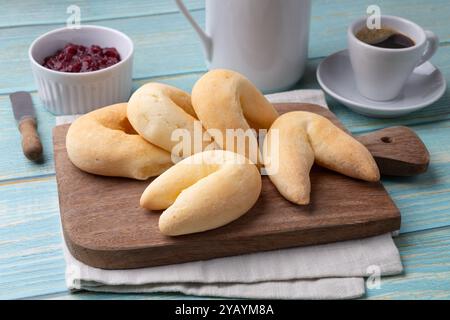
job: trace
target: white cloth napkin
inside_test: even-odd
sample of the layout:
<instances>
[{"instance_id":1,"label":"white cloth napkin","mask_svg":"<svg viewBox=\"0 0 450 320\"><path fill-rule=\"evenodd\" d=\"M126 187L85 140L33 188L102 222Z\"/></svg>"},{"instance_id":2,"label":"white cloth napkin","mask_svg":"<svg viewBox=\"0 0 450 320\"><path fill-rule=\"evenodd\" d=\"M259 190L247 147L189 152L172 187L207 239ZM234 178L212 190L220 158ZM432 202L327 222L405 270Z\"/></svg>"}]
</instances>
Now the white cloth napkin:
<instances>
[{"instance_id":1,"label":"white cloth napkin","mask_svg":"<svg viewBox=\"0 0 450 320\"><path fill-rule=\"evenodd\" d=\"M390 233L379 236L356 240L314 246L286 249L165 266L127 270L104 270L91 267L75 259L70 253L64 243L64 252L66 263L66 281L68 288L74 290L81 289L102 292L178 292L192 295L237 298L253 298L268 299L272 298L289 299L340 299L361 297L365 292L365 284L364 277L370 277L372 285L378 286L380 276L402 273L402 265L398 251ZM266 95L271 102L305 102L314 103L327 107L322 90L298 90L293 91ZM57 124L71 122L76 116L57 117Z\"/></svg>"}]
</instances>

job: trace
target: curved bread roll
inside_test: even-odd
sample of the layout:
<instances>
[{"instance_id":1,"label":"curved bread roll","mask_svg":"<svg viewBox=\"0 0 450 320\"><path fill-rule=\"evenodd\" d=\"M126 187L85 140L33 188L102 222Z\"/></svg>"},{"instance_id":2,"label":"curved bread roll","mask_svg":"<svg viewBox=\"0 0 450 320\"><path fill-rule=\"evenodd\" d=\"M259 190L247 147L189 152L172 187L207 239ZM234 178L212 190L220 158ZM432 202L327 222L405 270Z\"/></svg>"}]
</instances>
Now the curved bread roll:
<instances>
[{"instance_id":1,"label":"curved bread roll","mask_svg":"<svg viewBox=\"0 0 450 320\"><path fill-rule=\"evenodd\" d=\"M309 173L314 161L319 165L351 177L368 181L378 181L380 177L378 168L370 152L360 143L352 137L337 127L330 121L324 117L310 112L297 111L284 114L274 122L265 139L263 150L264 161L268 175L279 191L287 199L298 204L308 204L310 200L310 184Z\"/></svg>"},{"instance_id":2,"label":"curved bread roll","mask_svg":"<svg viewBox=\"0 0 450 320\"><path fill-rule=\"evenodd\" d=\"M168 85L157 83L149 83L142 86L132 94L128 103L128 107L127 116L134 129L144 138L150 142L177 156L186 157L206 149L212 142L211 138L205 132L200 122L196 119L196 115L191 103L191 98L189 94L177 88ZM189 136L192 142L189 149L183 148L178 148L180 140L172 136L176 129L184 129ZM196 124L198 126L200 137L195 137L199 142L199 146L194 145L194 129ZM205 141L201 141L204 134Z\"/></svg>"},{"instance_id":3,"label":"curved bread roll","mask_svg":"<svg viewBox=\"0 0 450 320\"><path fill-rule=\"evenodd\" d=\"M73 164L82 170L90 173L107 176L116 176L133 178L143 180L160 174L173 164L169 153L153 145L138 135L127 120L126 114L127 104L123 103L102 108L86 114L77 119L71 124L66 137L66 146L69 158Z\"/></svg>"},{"instance_id":4,"label":"curved bread roll","mask_svg":"<svg viewBox=\"0 0 450 320\"><path fill-rule=\"evenodd\" d=\"M146 209L155 210L167 209L162 213L159 222L159 228L163 234L173 236L200 232L220 227L240 217L252 207L259 197L261 190L261 177L256 166L240 155L228 151L218 150L213 150L196 154L179 162L154 180L146 189L140 198L140 205Z\"/></svg>"},{"instance_id":5,"label":"curved bread roll","mask_svg":"<svg viewBox=\"0 0 450 320\"><path fill-rule=\"evenodd\" d=\"M194 86L192 92L192 105L198 117L206 129L209 130L215 141L221 148L242 154L254 162L258 162L254 155L249 152L250 142L257 148L256 135L252 131L248 136L245 149L239 150L236 144L227 143L226 136L226 129L244 129L237 133L244 134L243 130L254 129L268 129L278 116L277 112L274 108L262 94L250 81L240 74L231 70L217 69L208 72L199 79ZM220 137L211 130L217 130L221 135Z\"/></svg>"}]
</instances>

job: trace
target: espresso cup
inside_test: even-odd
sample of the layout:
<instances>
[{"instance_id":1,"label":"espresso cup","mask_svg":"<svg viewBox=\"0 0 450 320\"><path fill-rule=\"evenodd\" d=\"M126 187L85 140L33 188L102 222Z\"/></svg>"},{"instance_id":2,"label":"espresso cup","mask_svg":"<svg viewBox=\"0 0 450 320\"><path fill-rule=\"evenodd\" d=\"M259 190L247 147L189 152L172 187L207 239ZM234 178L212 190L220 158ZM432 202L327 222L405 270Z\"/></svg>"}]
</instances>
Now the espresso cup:
<instances>
[{"instance_id":1,"label":"espresso cup","mask_svg":"<svg viewBox=\"0 0 450 320\"><path fill-rule=\"evenodd\" d=\"M403 18L392 16L381 16L381 27L394 30L399 33L408 37L414 41L414 45L404 48L388 48L378 47L364 42L358 39L356 35L360 30L366 26L367 17L362 18L353 23L348 29L347 35L348 41L348 49L351 63L353 70L357 88L360 94L372 100L381 101L386 101L394 99L399 96L409 77L415 68L429 60L437 50L439 43L438 37L432 31L426 31L416 24Z\"/></svg>"}]
</instances>

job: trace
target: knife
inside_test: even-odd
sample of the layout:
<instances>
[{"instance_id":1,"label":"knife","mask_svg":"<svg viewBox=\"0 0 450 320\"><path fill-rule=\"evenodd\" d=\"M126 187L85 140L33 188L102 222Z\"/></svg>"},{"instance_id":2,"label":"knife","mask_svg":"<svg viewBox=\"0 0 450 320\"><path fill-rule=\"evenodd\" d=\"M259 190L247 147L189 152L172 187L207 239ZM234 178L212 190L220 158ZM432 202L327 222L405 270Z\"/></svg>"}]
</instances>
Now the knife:
<instances>
[{"instance_id":1,"label":"knife","mask_svg":"<svg viewBox=\"0 0 450 320\"><path fill-rule=\"evenodd\" d=\"M29 159L35 161L40 159L42 155L43 149L37 130L36 116L31 96L28 92L17 92L10 94L10 98L15 119L17 121L19 130L22 136L22 147L24 155Z\"/></svg>"}]
</instances>

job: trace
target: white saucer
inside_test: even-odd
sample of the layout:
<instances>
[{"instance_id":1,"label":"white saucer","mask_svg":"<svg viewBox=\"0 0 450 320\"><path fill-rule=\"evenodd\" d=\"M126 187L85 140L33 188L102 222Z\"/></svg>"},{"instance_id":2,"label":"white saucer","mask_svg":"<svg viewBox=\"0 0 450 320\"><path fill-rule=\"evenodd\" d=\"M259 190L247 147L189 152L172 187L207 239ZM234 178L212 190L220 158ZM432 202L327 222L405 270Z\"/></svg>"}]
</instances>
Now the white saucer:
<instances>
[{"instance_id":1,"label":"white saucer","mask_svg":"<svg viewBox=\"0 0 450 320\"><path fill-rule=\"evenodd\" d=\"M423 108L431 104L440 98L444 93L446 89L446 82L440 71L435 67L431 63L427 62L414 70L400 96L394 100L383 102L374 101L361 96L357 90L347 50L344 50L331 55L321 62L317 70L317 78L320 85L324 91L334 98L354 111L367 116L383 118L394 117L404 115Z\"/></svg>"}]
</instances>

